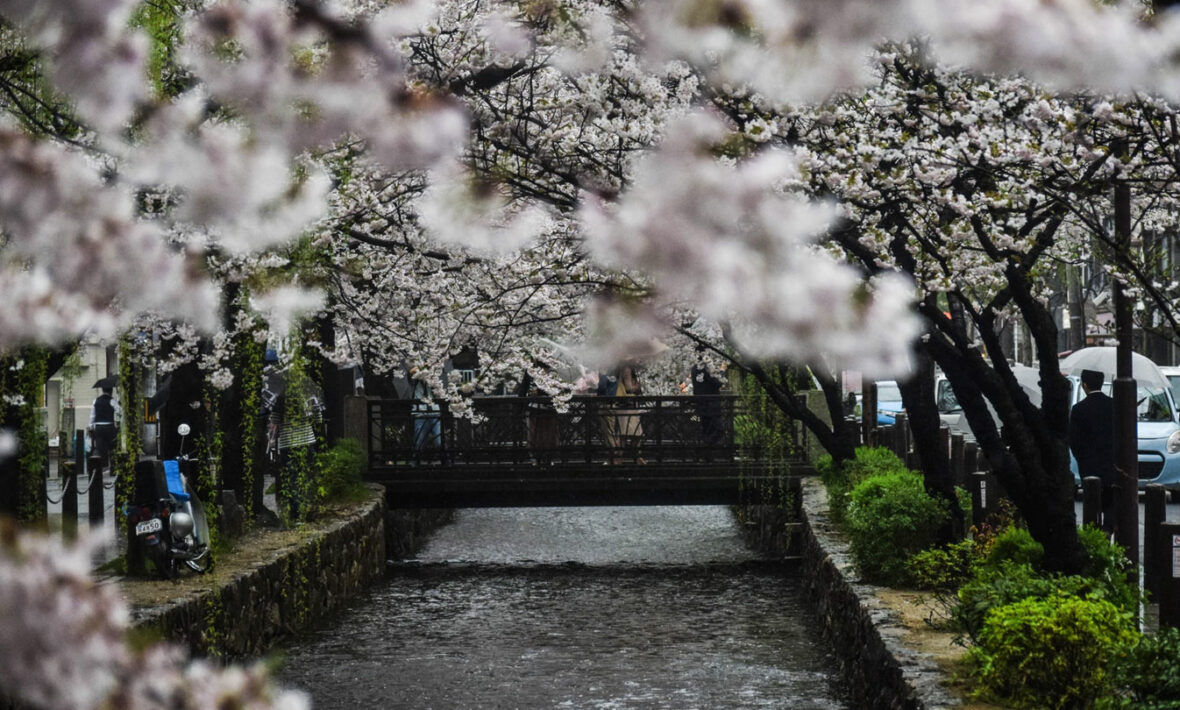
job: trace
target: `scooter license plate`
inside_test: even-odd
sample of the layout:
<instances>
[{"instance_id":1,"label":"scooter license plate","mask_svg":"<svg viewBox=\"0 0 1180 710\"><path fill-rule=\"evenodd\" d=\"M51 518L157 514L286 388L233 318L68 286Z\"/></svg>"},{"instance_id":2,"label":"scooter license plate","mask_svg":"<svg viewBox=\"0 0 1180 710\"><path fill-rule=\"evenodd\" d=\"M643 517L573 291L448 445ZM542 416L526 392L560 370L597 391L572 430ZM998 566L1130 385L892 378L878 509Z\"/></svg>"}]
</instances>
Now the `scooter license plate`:
<instances>
[{"instance_id":1,"label":"scooter license plate","mask_svg":"<svg viewBox=\"0 0 1180 710\"><path fill-rule=\"evenodd\" d=\"M159 518L153 518L137 524L135 530L137 535L143 535L161 531L163 526L162 522Z\"/></svg>"}]
</instances>

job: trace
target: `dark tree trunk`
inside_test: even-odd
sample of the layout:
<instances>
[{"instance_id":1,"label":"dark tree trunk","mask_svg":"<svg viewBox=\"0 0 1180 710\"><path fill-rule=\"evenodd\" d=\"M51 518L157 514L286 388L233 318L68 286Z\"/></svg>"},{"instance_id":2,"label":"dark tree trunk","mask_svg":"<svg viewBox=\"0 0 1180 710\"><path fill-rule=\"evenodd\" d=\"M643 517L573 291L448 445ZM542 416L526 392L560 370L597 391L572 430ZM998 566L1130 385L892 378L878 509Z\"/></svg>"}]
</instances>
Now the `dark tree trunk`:
<instances>
[{"instance_id":1,"label":"dark tree trunk","mask_svg":"<svg viewBox=\"0 0 1180 710\"><path fill-rule=\"evenodd\" d=\"M205 434L207 423L207 414L204 404L204 381L199 366L194 362L189 362L177 368L171 375L170 393L161 410L160 452L163 459L175 458L183 453L192 456L196 455L199 438ZM190 425L190 433L183 437L178 433L178 428L181 423Z\"/></svg>"},{"instance_id":2,"label":"dark tree trunk","mask_svg":"<svg viewBox=\"0 0 1180 710\"><path fill-rule=\"evenodd\" d=\"M1034 406L1005 359L988 362L974 344L945 327L929 339L926 346L950 382L984 456L1009 498L1021 512L1032 535L1045 547L1045 566L1054 571L1077 573L1084 565L1084 552L1078 539L1073 501L1073 483L1066 442L1069 410L1069 382L1060 374L1055 349L1057 331L1047 310L1030 297L1015 298L1021 305L1040 363L1041 407ZM1000 342L989 311L979 315L978 329L988 351L1000 352ZM993 419L988 402L996 413ZM928 319L936 317L927 310Z\"/></svg>"},{"instance_id":3,"label":"dark tree trunk","mask_svg":"<svg viewBox=\"0 0 1180 710\"><path fill-rule=\"evenodd\" d=\"M949 456L941 431L942 424L935 401L935 371L934 362L924 350L918 350L915 376L898 383L908 416L914 448L918 455L927 493L936 498L944 501L949 513L948 522L939 533L942 543L956 542L965 528L965 516L958 503Z\"/></svg>"},{"instance_id":4,"label":"dark tree trunk","mask_svg":"<svg viewBox=\"0 0 1180 710\"><path fill-rule=\"evenodd\" d=\"M781 367L779 381L775 381L761 364L733 360L734 364L754 377L768 397L787 417L799 421L816 439L820 446L832 456L833 462L837 465L854 458L857 437L856 426L845 421L843 415L843 405L838 386L830 376L817 377L825 394L825 401L830 417L830 424L808 408L805 401L801 401L787 368Z\"/></svg>"},{"instance_id":5,"label":"dark tree trunk","mask_svg":"<svg viewBox=\"0 0 1180 710\"><path fill-rule=\"evenodd\" d=\"M1080 267L1071 265L1067 267L1067 283L1070 323L1068 349L1072 351L1085 347L1085 316L1081 280Z\"/></svg>"},{"instance_id":6,"label":"dark tree trunk","mask_svg":"<svg viewBox=\"0 0 1180 710\"><path fill-rule=\"evenodd\" d=\"M838 465L855 457L855 450L859 442L859 422L846 416L841 382L834 376L817 367L813 371L824 395L825 406L831 422L831 433L830 448L825 448L832 457L834 464Z\"/></svg>"}]
</instances>

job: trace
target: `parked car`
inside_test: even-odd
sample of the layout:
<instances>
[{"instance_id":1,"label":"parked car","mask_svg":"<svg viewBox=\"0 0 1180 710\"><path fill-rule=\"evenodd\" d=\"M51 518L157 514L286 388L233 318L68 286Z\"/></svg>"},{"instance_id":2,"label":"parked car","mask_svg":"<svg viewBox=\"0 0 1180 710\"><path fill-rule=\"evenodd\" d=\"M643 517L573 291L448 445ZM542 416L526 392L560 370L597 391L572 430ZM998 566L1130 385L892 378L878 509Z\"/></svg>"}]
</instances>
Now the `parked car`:
<instances>
[{"instance_id":1,"label":"parked car","mask_svg":"<svg viewBox=\"0 0 1180 710\"><path fill-rule=\"evenodd\" d=\"M1174 368L1160 368L1175 389L1166 389L1156 377L1149 383L1139 382L1137 396L1137 441L1140 486L1157 483L1180 491L1180 423L1177 416L1177 398L1173 392L1180 391L1180 367ZM948 381L941 375L936 381L936 400L941 418L951 429L963 432L966 437L974 438ZM1039 373L1033 368L1015 365L1014 373L1034 404L1040 406ZM1067 378L1071 385L1071 406L1083 397L1079 377L1071 375ZM1075 462L1071 454L1071 468L1076 484L1081 485ZM1112 388L1109 377L1102 388L1109 395Z\"/></svg>"},{"instance_id":2,"label":"parked car","mask_svg":"<svg viewBox=\"0 0 1180 710\"><path fill-rule=\"evenodd\" d=\"M1169 382L1172 394L1173 400L1180 405L1180 367L1176 366L1161 366L1160 369Z\"/></svg>"},{"instance_id":3,"label":"parked car","mask_svg":"<svg viewBox=\"0 0 1180 710\"><path fill-rule=\"evenodd\" d=\"M899 386L896 381L890 380L876 381L877 391L877 424L882 425L893 425L896 421L896 415L905 411Z\"/></svg>"},{"instance_id":4,"label":"parked car","mask_svg":"<svg viewBox=\"0 0 1180 710\"><path fill-rule=\"evenodd\" d=\"M975 441L974 435L949 381L943 374L936 375L935 389L936 403L942 423L952 431L962 433L968 441ZM1039 379L1039 372L1034 368L1015 363L1012 367L1014 375L1034 405L1039 406L1040 402ZM1001 425L991 402L987 402L988 409L997 425Z\"/></svg>"}]
</instances>

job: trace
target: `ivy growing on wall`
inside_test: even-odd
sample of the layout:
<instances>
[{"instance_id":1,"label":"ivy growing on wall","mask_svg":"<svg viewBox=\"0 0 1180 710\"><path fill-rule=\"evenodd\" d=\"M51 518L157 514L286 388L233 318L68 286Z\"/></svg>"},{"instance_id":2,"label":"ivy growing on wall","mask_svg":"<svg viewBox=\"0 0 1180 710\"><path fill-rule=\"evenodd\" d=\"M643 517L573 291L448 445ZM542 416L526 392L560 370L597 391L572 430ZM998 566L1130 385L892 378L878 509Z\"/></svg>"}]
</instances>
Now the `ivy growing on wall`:
<instances>
[{"instance_id":1,"label":"ivy growing on wall","mask_svg":"<svg viewBox=\"0 0 1180 710\"><path fill-rule=\"evenodd\" d=\"M757 490L746 496L748 500L760 501L763 505L772 506L780 513L773 518L785 525L779 530L784 548L790 545L791 529L785 524L790 523L797 505L796 494L791 490L788 477L790 463L798 454L794 423L765 394L761 386L753 377L745 376L735 380L740 400L740 406L734 418L735 442L738 446L753 447L760 452L753 460L770 462L780 474L773 482L761 482ZM740 509L735 512L740 522L747 523L750 511ZM743 475L743 486L751 485L746 482Z\"/></svg>"},{"instance_id":2,"label":"ivy growing on wall","mask_svg":"<svg viewBox=\"0 0 1180 710\"><path fill-rule=\"evenodd\" d=\"M208 408L206 421L210 424L207 432L200 432L194 439L196 443L195 486L203 505L210 535L208 564L212 566L215 562L216 543L220 532L219 523L220 508L217 504L221 489L220 472L220 463L223 447L222 420L216 392L206 379L202 404Z\"/></svg>"},{"instance_id":3,"label":"ivy growing on wall","mask_svg":"<svg viewBox=\"0 0 1180 710\"><path fill-rule=\"evenodd\" d=\"M244 494L239 502L244 507L247 519L254 519L260 511L255 510L255 500L252 493L258 483L257 478L262 475L265 429L261 414L265 344L256 337L254 329L244 328L235 333L233 342L234 372L240 383L238 428L240 432L241 458L241 483ZM242 307L249 302L249 293L243 287L239 300Z\"/></svg>"},{"instance_id":4,"label":"ivy growing on wall","mask_svg":"<svg viewBox=\"0 0 1180 710\"><path fill-rule=\"evenodd\" d=\"M43 482L47 460L47 435L41 413L41 406L48 359L46 351L40 348L25 347L0 359L0 425L14 433L18 441L17 456L5 466L0 497L3 509L21 520L30 521L42 520L45 516L45 502L43 496Z\"/></svg>"},{"instance_id":5,"label":"ivy growing on wall","mask_svg":"<svg viewBox=\"0 0 1180 710\"><path fill-rule=\"evenodd\" d=\"M118 345L118 399L123 411L123 419L119 434L119 445L113 456L112 468L117 475L115 509L116 530L126 529L125 508L134 496L134 469L142 450L142 433L143 407L140 396L140 378L132 335L128 334L121 338Z\"/></svg>"},{"instance_id":6,"label":"ivy growing on wall","mask_svg":"<svg viewBox=\"0 0 1180 710\"><path fill-rule=\"evenodd\" d=\"M28 521L43 520L46 516L42 482L47 462L47 435L41 415L40 408L47 376L47 354L44 349L30 347L23 350L24 365L18 372L19 390L25 401L20 424L20 467L22 474L17 511L18 519Z\"/></svg>"},{"instance_id":7,"label":"ivy growing on wall","mask_svg":"<svg viewBox=\"0 0 1180 710\"><path fill-rule=\"evenodd\" d=\"M322 443L319 428L318 413L309 410L307 403L318 387L302 333L296 332L291 339L291 353L287 373L286 401L283 426L286 431L296 432L311 429L316 441L310 445L293 446L286 449L286 460L281 473L283 479L278 489L282 499L279 503L283 516L290 522L303 522L314 517L316 474L315 448Z\"/></svg>"}]
</instances>

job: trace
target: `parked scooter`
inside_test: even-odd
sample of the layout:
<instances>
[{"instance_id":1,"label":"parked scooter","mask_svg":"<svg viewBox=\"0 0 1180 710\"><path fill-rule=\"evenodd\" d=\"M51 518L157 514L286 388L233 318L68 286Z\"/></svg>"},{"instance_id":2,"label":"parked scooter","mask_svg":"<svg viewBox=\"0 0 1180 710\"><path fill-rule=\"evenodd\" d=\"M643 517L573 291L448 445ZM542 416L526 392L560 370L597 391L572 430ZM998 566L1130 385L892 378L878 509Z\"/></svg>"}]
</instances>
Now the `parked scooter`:
<instances>
[{"instance_id":1,"label":"parked scooter","mask_svg":"<svg viewBox=\"0 0 1180 710\"><path fill-rule=\"evenodd\" d=\"M200 574L206 572L209 547L209 531L203 507L195 492L189 485L185 473L193 460L183 453L176 459L143 462L136 468L137 486L137 500L144 501L131 507L127 523L134 526L135 538L146 558L152 561L158 573L165 578L174 578L181 563ZM187 424L182 424L177 428L181 438L180 452L183 452L183 440L191 431Z\"/></svg>"}]
</instances>

